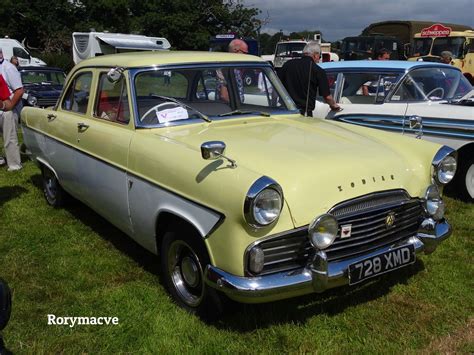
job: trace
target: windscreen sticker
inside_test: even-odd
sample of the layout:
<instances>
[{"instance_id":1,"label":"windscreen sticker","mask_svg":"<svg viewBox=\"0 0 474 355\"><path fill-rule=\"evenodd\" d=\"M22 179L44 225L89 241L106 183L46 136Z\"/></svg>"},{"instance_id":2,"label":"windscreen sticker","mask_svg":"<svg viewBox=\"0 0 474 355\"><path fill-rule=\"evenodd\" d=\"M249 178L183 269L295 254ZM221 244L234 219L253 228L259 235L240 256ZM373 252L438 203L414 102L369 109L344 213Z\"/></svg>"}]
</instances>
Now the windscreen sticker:
<instances>
[{"instance_id":1,"label":"windscreen sticker","mask_svg":"<svg viewBox=\"0 0 474 355\"><path fill-rule=\"evenodd\" d=\"M165 123L177 120L185 119L189 118L188 113L188 112L185 108L181 107L177 107L175 108L162 110L156 112L158 120L161 123Z\"/></svg>"}]
</instances>

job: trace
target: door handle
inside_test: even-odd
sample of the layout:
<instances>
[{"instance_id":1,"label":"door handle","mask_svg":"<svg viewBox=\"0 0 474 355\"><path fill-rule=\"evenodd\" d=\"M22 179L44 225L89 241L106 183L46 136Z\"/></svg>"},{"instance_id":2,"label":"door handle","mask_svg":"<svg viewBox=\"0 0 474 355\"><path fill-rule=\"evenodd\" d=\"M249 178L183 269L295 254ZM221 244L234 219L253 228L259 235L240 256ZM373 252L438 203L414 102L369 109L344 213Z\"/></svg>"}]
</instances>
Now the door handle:
<instances>
[{"instance_id":1,"label":"door handle","mask_svg":"<svg viewBox=\"0 0 474 355\"><path fill-rule=\"evenodd\" d=\"M78 123L77 126L79 131L85 130L90 127L88 126L90 125L88 125L84 123Z\"/></svg>"},{"instance_id":2,"label":"door handle","mask_svg":"<svg viewBox=\"0 0 474 355\"><path fill-rule=\"evenodd\" d=\"M54 114L51 113L47 115L48 122L52 121L58 117Z\"/></svg>"}]
</instances>

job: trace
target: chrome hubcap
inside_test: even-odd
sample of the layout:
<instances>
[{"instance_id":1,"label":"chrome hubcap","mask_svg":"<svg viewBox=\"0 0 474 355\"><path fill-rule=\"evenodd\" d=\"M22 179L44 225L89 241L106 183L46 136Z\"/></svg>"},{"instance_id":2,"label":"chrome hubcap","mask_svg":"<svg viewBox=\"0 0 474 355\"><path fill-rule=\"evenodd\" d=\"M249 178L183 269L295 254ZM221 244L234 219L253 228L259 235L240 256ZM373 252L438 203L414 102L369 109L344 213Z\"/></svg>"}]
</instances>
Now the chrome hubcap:
<instances>
[{"instance_id":1,"label":"chrome hubcap","mask_svg":"<svg viewBox=\"0 0 474 355\"><path fill-rule=\"evenodd\" d=\"M466 185L466 188L471 198L474 198L474 164L472 164L469 168L466 173L465 181Z\"/></svg>"},{"instance_id":2,"label":"chrome hubcap","mask_svg":"<svg viewBox=\"0 0 474 355\"><path fill-rule=\"evenodd\" d=\"M168 251L168 270L175 289L183 302L192 307L196 307L201 303L203 296L203 271L198 257L191 247L183 241L179 240L172 243Z\"/></svg>"}]
</instances>

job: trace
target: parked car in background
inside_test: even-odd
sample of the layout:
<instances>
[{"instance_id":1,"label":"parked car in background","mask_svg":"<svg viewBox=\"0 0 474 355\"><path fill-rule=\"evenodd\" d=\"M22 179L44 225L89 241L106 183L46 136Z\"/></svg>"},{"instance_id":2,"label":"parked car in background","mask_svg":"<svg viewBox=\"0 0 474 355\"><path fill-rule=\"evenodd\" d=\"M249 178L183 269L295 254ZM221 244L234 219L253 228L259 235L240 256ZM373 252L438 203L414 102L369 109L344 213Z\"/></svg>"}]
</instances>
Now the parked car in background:
<instances>
[{"instance_id":1,"label":"parked car in background","mask_svg":"<svg viewBox=\"0 0 474 355\"><path fill-rule=\"evenodd\" d=\"M62 69L50 67L25 66L19 68L25 92L23 96L23 102L25 106L37 106L41 107L54 106L56 103L61 93L64 83L66 75Z\"/></svg>"},{"instance_id":2,"label":"parked car in background","mask_svg":"<svg viewBox=\"0 0 474 355\"><path fill-rule=\"evenodd\" d=\"M4 38L0 38L0 48L2 49L3 55L6 60L10 60L11 56L17 56L20 66L46 66L46 63L40 59L35 57L32 57L28 51L23 46L20 42L7 36Z\"/></svg>"},{"instance_id":3,"label":"parked car in background","mask_svg":"<svg viewBox=\"0 0 474 355\"><path fill-rule=\"evenodd\" d=\"M24 140L32 157L41 169L46 200L52 206L61 206L65 191L88 205L151 252L159 254L164 283L177 303L190 311L203 314L219 311L226 296L236 301L252 303L271 301L358 283L413 263L422 252L430 254L452 231L444 216L444 204L440 194L443 186L453 178L456 166L455 151L450 148L401 136L335 122L302 117L269 64L254 56L226 53L192 52L143 53L102 56L81 62L70 73L57 106L47 109L26 107L22 113ZM260 88L237 85L243 68L258 71L263 80Z\"/></svg>"},{"instance_id":4,"label":"parked car in background","mask_svg":"<svg viewBox=\"0 0 474 355\"><path fill-rule=\"evenodd\" d=\"M361 61L353 62L324 63L320 66L326 70L331 86L331 92L343 110L339 112L329 112L329 108L319 99L313 115L353 124L392 131L425 139L453 147L458 151L458 171L453 182L458 193L463 197L471 201L474 199L474 112L471 85L458 68L443 64L416 62L382 61Z\"/></svg>"}]
</instances>

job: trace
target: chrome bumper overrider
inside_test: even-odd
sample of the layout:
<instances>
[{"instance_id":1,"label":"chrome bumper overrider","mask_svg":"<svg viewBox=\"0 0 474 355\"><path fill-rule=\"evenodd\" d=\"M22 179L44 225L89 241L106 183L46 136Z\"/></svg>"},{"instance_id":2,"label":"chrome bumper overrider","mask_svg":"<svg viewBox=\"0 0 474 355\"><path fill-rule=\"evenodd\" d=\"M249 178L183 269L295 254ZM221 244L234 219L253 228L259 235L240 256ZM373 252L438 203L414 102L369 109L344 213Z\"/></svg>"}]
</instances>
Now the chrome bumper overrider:
<instances>
[{"instance_id":1,"label":"chrome bumper overrider","mask_svg":"<svg viewBox=\"0 0 474 355\"><path fill-rule=\"evenodd\" d=\"M287 271L258 277L248 277L236 276L209 265L206 270L206 283L210 286L225 293L231 298L238 301L248 303L258 303L272 301L296 296L315 292L319 293L332 288L348 284L348 266L361 260L384 253L392 249L411 244L415 247L415 253L424 252L428 254L434 251L439 243L451 235L451 226L444 220L437 223L430 219L426 219L422 224L420 231L414 236L405 239L395 244L355 257L333 262L328 262L324 251L318 251L312 261L306 267L291 271Z\"/></svg>"}]
</instances>

